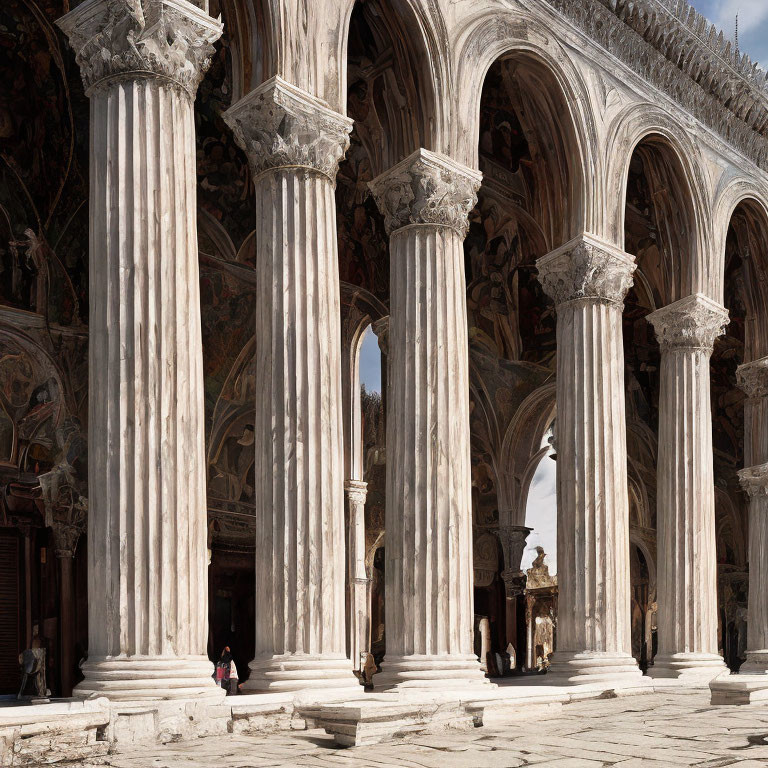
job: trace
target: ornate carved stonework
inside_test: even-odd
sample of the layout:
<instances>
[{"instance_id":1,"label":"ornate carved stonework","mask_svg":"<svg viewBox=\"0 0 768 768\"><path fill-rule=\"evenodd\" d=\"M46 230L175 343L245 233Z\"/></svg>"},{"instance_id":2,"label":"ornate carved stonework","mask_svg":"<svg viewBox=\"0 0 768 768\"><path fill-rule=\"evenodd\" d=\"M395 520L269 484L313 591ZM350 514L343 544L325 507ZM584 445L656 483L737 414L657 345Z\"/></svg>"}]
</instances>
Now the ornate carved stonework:
<instances>
[{"instance_id":1,"label":"ornate carved stonework","mask_svg":"<svg viewBox=\"0 0 768 768\"><path fill-rule=\"evenodd\" d=\"M367 497L367 492L368 482L353 480L347 480L344 485L348 499L351 504L360 504L364 505Z\"/></svg>"},{"instance_id":2,"label":"ornate carved stonework","mask_svg":"<svg viewBox=\"0 0 768 768\"><path fill-rule=\"evenodd\" d=\"M527 575L522 571L517 571L509 569L502 570L501 577L505 587L505 597L509 598L513 598L521 594L525 591L527 584Z\"/></svg>"},{"instance_id":3,"label":"ornate carved stonework","mask_svg":"<svg viewBox=\"0 0 768 768\"><path fill-rule=\"evenodd\" d=\"M749 398L754 399L760 398L768 396L768 357L764 357L741 365L737 368L736 374L739 387L746 393Z\"/></svg>"},{"instance_id":4,"label":"ornate carved stonework","mask_svg":"<svg viewBox=\"0 0 768 768\"><path fill-rule=\"evenodd\" d=\"M266 171L283 167L300 167L319 172L335 182L338 165L349 146L349 135L353 124L352 120L330 109L326 103L295 87L278 77L273 77L232 106L223 116L233 131L236 140L247 154L254 177Z\"/></svg>"},{"instance_id":5,"label":"ornate carved stonework","mask_svg":"<svg viewBox=\"0 0 768 768\"><path fill-rule=\"evenodd\" d=\"M649 314L647 318L653 325L660 345L663 349L678 348L712 350L715 339L722 334L729 321L728 311L716 302L702 294L694 294Z\"/></svg>"},{"instance_id":6,"label":"ornate carved stonework","mask_svg":"<svg viewBox=\"0 0 768 768\"><path fill-rule=\"evenodd\" d=\"M746 56L736 53L727 39L684 0L548 0L551 6L643 78L678 102L685 110L718 133L723 139L763 168L768 167L768 143L765 136L768 121L766 75Z\"/></svg>"},{"instance_id":7,"label":"ornate carved stonework","mask_svg":"<svg viewBox=\"0 0 768 768\"><path fill-rule=\"evenodd\" d=\"M111 82L116 78L136 79L143 77L160 77L179 85L193 98L202 77L209 67L214 42L222 35L222 23L191 3L183 0L91 0L83 3L60 19L57 24L67 36L76 56L86 91Z\"/></svg>"},{"instance_id":8,"label":"ornate carved stonework","mask_svg":"<svg viewBox=\"0 0 768 768\"><path fill-rule=\"evenodd\" d=\"M475 205L482 175L442 155L420 149L372 181L369 185L377 204L385 219L385 227L389 233L412 224L427 224L447 226L457 230L463 239L468 229L468 215Z\"/></svg>"},{"instance_id":9,"label":"ornate carved stonework","mask_svg":"<svg viewBox=\"0 0 768 768\"><path fill-rule=\"evenodd\" d=\"M372 328L374 333L377 337L379 347L382 353L386 355L388 354L389 322L389 316L387 315L372 323Z\"/></svg>"},{"instance_id":10,"label":"ornate carved stonework","mask_svg":"<svg viewBox=\"0 0 768 768\"><path fill-rule=\"evenodd\" d=\"M545 291L554 301L556 305L575 300L597 300L621 304L632 283L632 276L636 267L634 257L598 240L590 235L584 234L538 260L536 264L539 274L539 279Z\"/></svg>"},{"instance_id":11,"label":"ornate carved stonework","mask_svg":"<svg viewBox=\"0 0 768 768\"><path fill-rule=\"evenodd\" d=\"M525 548L526 540L532 529L524 526L504 525L500 525L496 532L502 547L504 558L505 569L515 571L519 571L523 553Z\"/></svg>"},{"instance_id":12,"label":"ornate carved stonework","mask_svg":"<svg viewBox=\"0 0 768 768\"><path fill-rule=\"evenodd\" d=\"M741 486L750 497L759 496L768 496L768 463L762 464L740 470L738 474Z\"/></svg>"}]
</instances>

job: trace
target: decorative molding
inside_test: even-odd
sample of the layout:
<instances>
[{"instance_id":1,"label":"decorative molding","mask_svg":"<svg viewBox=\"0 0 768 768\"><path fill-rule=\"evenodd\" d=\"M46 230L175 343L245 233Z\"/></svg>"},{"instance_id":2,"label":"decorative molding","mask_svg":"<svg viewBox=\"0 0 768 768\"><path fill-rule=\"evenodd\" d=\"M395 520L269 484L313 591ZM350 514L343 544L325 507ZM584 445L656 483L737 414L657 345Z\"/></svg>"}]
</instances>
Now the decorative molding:
<instances>
[{"instance_id":1,"label":"decorative molding","mask_svg":"<svg viewBox=\"0 0 768 768\"><path fill-rule=\"evenodd\" d=\"M454 228L463 239L468 229L468 215L477 202L477 194L482 178L480 172L468 168L447 157L423 149L419 149L369 183L369 187L385 220L385 228L389 234L408 225L419 224L438 225Z\"/></svg>"},{"instance_id":2,"label":"decorative molding","mask_svg":"<svg viewBox=\"0 0 768 768\"><path fill-rule=\"evenodd\" d=\"M389 351L388 345L389 337L389 315L387 315L370 324L374 333L377 337L379 347L382 354L388 355Z\"/></svg>"},{"instance_id":3,"label":"decorative molding","mask_svg":"<svg viewBox=\"0 0 768 768\"><path fill-rule=\"evenodd\" d=\"M726 142L764 169L768 169L768 91L765 73L745 55L737 54L722 34L684 0L546 0L552 7L644 79L679 103L687 112L719 134Z\"/></svg>"},{"instance_id":4,"label":"decorative molding","mask_svg":"<svg viewBox=\"0 0 768 768\"><path fill-rule=\"evenodd\" d=\"M75 52L86 92L103 85L107 86L117 79L162 78L181 86L193 99L199 83L210 64L214 43L221 35L223 28L221 21L213 19L203 10L187 0L87 0L56 22L65 34Z\"/></svg>"},{"instance_id":5,"label":"decorative molding","mask_svg":"<svg viewBox=\"0 0 768 768\"><path fill-rule=\"evenodd\" d=\"M728 311L719 304L703 294L693 294L647 315L647 320L653 324L661 349L701 349L711 353L716 338L722 334L729 321Z\"/></svg>"},{"instance_id":6,"label":"decorative molding","mask_svg":"<svg viewBox=\"0 0 768 768\"><path fill-rule=\"evenodd\" d=\"M768 463L762 464L740 470L738 473L740 483L745 492L751 497L762 496L768 496Z\"/></svg>"},{"instance_id":7,"label":"decorative molding","mask_svg":"<svg viewBox=\"0 0 768 768\"><path fill-rule=\"evenodd\" d=\"M522 557L528 536L533 529L524 526L500 525L495 532L498 537L502 547L505 567L500 575L505 586L505 597L512 598L523 593L526 586L526 574L520 569Z\"/></svg>"},{"instance_id":8,"label":"decorative molding","mask_svg":"<svg viewBox=\"0 0 768 768\"><path fill-rule=\"evenodd\" d=\"M768 396L768 357L763 357L756 360L738 366L736 373L738 385L747 396L751 399L756 399Z\"/></svg>"},{"instance_id":9,"label":"decorative molding","mask_svg":"<svg viewBox=\"0 0 768 768\"><path fill-rule=\"evenodd\" d=\"M268 171L283 168L301 168L322 173L334 183L339 164L349 147L349 137L353 124L352 120L332 110L327 104L276 76L267 81L244 97L222 115L233 132L236 140L248 157L254 178Z\"/></svg>"},{"instance_id":10,"label":"decorative molding","mask_svg":"<svg viewBox=\"0 0 768 768\"><path fill-rule=\"evenodd\" d=\"M563 246L537 260L538 278L545 291L557 305L567 302L589 300L621 304L633 282L632 276L636 268L634 257L585 233L570 241Z\"/></svg>"},{"instance_id":11,"label":"decorative molding","mask_svg":"<svg viewBox=\"0 0 768 768\"><path fill-rule=\"evenodd\" d=\"M364 505L366 501L368 484L367 482L356 480L346 480L344 486L350 504L360 504Z\"/></svg>"}]
</instances>

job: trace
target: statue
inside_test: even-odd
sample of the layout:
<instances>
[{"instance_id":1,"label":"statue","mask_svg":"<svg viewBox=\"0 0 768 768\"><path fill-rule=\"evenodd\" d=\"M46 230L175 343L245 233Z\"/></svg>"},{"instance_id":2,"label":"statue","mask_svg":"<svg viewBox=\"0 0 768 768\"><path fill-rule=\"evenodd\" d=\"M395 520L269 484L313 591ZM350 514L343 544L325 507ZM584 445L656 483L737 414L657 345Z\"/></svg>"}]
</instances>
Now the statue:
<instances>
[{"instance_id":1,"label":"statue","mask_svg":"<svg viewBox=\"0 0 768 768\"><path fill-rule=\"evenodd\" d=\"M24 650L19 656L19 663L22 668L23 676L17 700L21 700L24 696L24 692L29 678L33 679L35 691L35 695L32 699L32 703L49 703L50 690L46 687L46 673L45 668L46 652L44 647L34 647ZM39 646L40 641L35 626L32 644Z\"/></svg>"}]
</instances>

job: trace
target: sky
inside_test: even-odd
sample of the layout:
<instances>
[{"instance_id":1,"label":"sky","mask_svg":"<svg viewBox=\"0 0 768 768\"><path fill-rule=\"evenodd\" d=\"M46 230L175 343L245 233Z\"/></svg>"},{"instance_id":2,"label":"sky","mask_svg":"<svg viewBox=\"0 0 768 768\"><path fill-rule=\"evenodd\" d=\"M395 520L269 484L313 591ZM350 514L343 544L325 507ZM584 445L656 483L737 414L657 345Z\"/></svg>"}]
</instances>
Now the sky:
<instances>
[{"instance_id":1,"label":"sky","mask_svg":"<svg viewBox=\"0 0 768 768\"><path fill-rule=\"evenodd\" d=\"M768 0L693 0L692 5L721 29L726 37L734 39L735 17L739 14L739 47L741 51L748 54L752 60L760 63L763 69L768 69Z\"/></svg>"},{"instance_id":2,"label":"sky","mask_svg":"<svg viewBox=\"0 0 768 768\"><path fill-rule=\"evenodd\" d=\"M360 354L359 367L360 382L364 385L369 392L381 392L381 355L376 335L372 331L371 326L368 326L363 337Z\"/></svg>"}]
</instances>

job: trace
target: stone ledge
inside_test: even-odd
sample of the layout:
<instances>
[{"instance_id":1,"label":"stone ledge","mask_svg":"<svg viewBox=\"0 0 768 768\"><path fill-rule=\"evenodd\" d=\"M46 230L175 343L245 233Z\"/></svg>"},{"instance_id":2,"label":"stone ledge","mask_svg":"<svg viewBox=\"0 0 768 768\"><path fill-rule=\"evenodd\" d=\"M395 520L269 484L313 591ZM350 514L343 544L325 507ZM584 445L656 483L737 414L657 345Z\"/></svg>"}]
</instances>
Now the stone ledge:
<instances>
[{"instance_id":1,"label":"stone ledge","mask_svg":"<svg viewBox=\"0 0 768 768\"><path fill-rule=\"evenodd\" d=\"M298 711L309 721L333 736L339 746L358 746L382 743L409 735L441 732L447 730L470 730L482 724L482 707L464 703L457 699L425 701L414 700L403 702L396 694L385 700L386 693L372 701L306 706L299 707Z\"/></svg>"},{"instance_id":2,"label":"stone ledge","mask_svg":"<svg viewBox=\"0 0 768 768\"><path fill-rule=\"evenodd\" d=\"M739 674L723 676L711 682L709 686L711 693L711 705L765 705L768 701L768 674L755 675Z\"/></svg>"}]
</instances>

